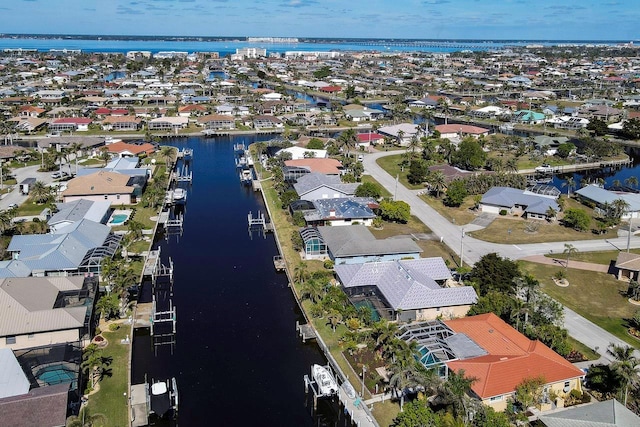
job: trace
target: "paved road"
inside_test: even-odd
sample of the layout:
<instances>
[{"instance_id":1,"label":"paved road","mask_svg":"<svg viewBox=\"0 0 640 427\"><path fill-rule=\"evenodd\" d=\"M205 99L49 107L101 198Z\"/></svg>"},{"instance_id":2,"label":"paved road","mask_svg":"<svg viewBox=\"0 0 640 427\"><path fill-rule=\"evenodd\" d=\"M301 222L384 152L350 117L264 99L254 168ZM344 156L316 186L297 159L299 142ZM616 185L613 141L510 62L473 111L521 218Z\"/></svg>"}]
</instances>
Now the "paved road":
<instances>
[{"instance_id":1,"label":"paved road","mask_svg":"<svg viewBox=\"0 0 640 427\"><path fill-rule=\"evenodd\" d=\"M25 178L34 177L39 181L41 181L47 185L55 181L51 176L51 172L38 172L40 165L34 165L21 168L13 169L11 173L15 177L18 184L14 186L13 191L5 195L4 194L0 200L0 209L7 209L10 205L15 203L19 205L23 203L27 200L28 196L21 194L19 187L19 183L23 181ZM75 164L68 165L64 164L61 169L66 172L71 171L75 173ZM80 164L78 168L83 168Z\"/></svg>"},{"instance_id":2,"label":"paved road","mask_svg":"<svg viewBox=\"0 0 640 427\"><path fill-rule=\"evenodd\" d=\"M613 239L574 241L511 245L490 243L473 238L467 235L463 237L463 230L471 231L482 227L467 224L460 226L450 222L418 197L418 191L408 189L378 165L376 161L381 157L397 154L399 152L379 152L364 155L363 165L366 173L372 176L398 200L403 200L411 206L411 212L429 227L433 232L442 237L443 242L456 254L460 254L462 247L464 262L471 265L478 261L485 254L495 252L504 257L512 259L519 259L536 255L542 255L552 252L561 254L564 250L564 244L568 242L581 252L600 251L626 248L627 242L627 237L620 237ZM565 326L571 336L592 348L598 347L601 355L607 359L606 350L610 343L618 345L628 345L621 340L569 309L565 307ZM632 248L640 248L640 238L632 236L630 244ZM636 351L636 356L640 358L640 352Z\"/></svg>"}]
</instances>

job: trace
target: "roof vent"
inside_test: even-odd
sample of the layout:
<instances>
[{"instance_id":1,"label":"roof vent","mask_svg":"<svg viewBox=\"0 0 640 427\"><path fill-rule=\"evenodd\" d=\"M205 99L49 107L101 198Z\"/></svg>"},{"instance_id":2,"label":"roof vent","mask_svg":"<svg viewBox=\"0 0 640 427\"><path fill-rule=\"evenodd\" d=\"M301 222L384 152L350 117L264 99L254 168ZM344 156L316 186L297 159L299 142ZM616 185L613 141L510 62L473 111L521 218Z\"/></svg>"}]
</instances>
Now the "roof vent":
<instances>
[{"instance_id":1,"label":"roof vent","mask_svg":"<svg viewBox=\"0 0 640 427\"><path fill-rule=\"evenodd\" d=\"M501 356L500 361L503 361L508 360L508 357L502 357Z\"/></svg>"},{"instance_id":2,"label":"roof vent","mask_svg":"<svg viewBox=\"0 0 640 427\"><path fill-rule=\"evenodd\" d=\"M488 331L489 333L493 333L495 331L493 329L489 329Z\"/></svg>"}]
</instances>

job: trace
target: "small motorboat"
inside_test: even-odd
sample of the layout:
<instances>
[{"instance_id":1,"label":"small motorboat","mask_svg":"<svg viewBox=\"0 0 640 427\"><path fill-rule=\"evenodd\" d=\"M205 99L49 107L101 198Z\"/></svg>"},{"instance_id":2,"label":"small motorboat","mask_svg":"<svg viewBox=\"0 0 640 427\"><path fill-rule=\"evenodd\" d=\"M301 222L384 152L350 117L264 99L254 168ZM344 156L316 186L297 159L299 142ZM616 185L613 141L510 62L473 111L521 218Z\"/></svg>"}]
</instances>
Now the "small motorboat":
<instances>
[{"instance_id":1,"label":"small motorboat","mask_svg":"<svg viewBox=\"0 0 640 427\"><path fill-rule=\"evenodd\" d=\"M246 185L250 185L252 182L253 178L253 174L251 169L245 168L247 169L242 169L240 173L240 181Z\"/></svg>"},{"instance_id":2,"label":"small motorboat","mask_svg":"<svg viewBox=\"0 0 640 427\"><path fill-rule=\"evenodd\" d=\"M178 405L178 393L175 377L170 380L153 382L150 386L149 401L149 414L162 419L168 419L173 418L177 415Z\"/></svg>"},{"instance_id":3,"label":"small motorboat","mask_svg":"<svg viewBox=\"0 0 640 427\"><path fill-rule=\"evenodd\" d=\"M176 202L180 202L185 200L186 198L186 192L184 189L180 188L177 188L173 190L173 201Z\"/></svg>"},{"instance_id":4,"label":"small motorboat","mask_svg":"<svg viewBox=\"0 0 640 427\"><path fill-rule=\"evenodd\" d=\"M318 387L319 393L322 396L330 396L335 394L338 390L337 382L331 373L326 367L316 364L312 365L312 375Z\"/></svg>"}]
</instances>

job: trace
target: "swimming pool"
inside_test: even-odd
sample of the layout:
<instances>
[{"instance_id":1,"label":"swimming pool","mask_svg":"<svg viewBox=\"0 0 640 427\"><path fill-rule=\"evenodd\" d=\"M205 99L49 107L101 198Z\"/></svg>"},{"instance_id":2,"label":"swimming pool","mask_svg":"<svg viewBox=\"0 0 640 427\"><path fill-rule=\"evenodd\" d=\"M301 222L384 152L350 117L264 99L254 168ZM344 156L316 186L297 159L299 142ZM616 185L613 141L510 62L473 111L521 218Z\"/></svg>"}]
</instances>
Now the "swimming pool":
<instances>
[{"instance_id":1,"label":"swimming pool","mask_svg":"<svg viewBox=\"0 0 640 427\"><path fill-rule=\"evenodd\" d=\"M37 371L36 377L39 381L43 382L48 385L53 385L65 383L73 383L76 379L76 373L68 369L65 365L58 364L47 366Z\"/></svg>"},{"instance_id":2,"label":"swimming pool","mask_svg":"<svg viewBox=\"0 0 640 427\"><path fill-rule=\"evenodd\" d=\"M124 223L128 218L130 216L126 214L114 214L111 219L110 223L116 225Z\"/></svg>"}]
</instances>

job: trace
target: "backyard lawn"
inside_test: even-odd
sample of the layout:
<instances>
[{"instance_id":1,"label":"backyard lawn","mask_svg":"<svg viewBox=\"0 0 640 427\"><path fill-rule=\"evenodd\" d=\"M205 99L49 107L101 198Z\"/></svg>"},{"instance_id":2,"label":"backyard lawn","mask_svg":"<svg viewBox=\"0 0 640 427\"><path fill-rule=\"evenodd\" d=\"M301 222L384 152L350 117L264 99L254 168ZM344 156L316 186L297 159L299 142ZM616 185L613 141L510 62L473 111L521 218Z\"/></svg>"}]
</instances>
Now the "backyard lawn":
<instances>
[{"instance_id":1,"label":"backyard lawn","mask_svg":"<svg viewBox=\"0 0 640 427\"><path fill-rule=\"evenodd\" d=\"M467 196L461 206L457 207L448 207L443 203L443 199L424 194L419 197L440 214L444 218L455 224L462 225L472 222L476 217L476 212L472 210L475 204L472 196Z\"/></svg>"},{"instance_id":2,"label":"backyard lawn","mask_svg":"<svg viewBox=\"0 0 640 427\"><path fill-rule=\"evenodd\" d=\"M125 338L130 332L129 325L122 325L117 331L111 332L105 325L103 335L109 342L108 346L103 350L104 357L112 357L113 359L109 366L106 368L104 377L99 384L99 391L89 396L89 401L87 409L89 415L104 414L106 419L104 427L119 427L127 425L127 402L125 399L125 393L127 393L128 371L129 344L121 344L121 340ZM94 426L103 425L94 423Z\"/></svg>"},{"instance_id":3,"label":"backyard lawn","mask_svg":"<svg viewBox=\"0 0 640 427\"><path fill-rule=\"evenodd\" d=\"M394 177L399 175L399 182L409 189L420 189L425 187L421 184L414 185L409 183L407 179L407 175L409 170L408 162L402 171L401 163L403 159L403 154L398 154L396 155L386 156L378 159L377 162L387 173Z\"/></svg>"},{"instance_id":4,"label":"backyard lawn","mask_svg":"<svg viewBox=\"0 0 640 427\"><path fill-rule=\"evenodd\" d=\"M640 342L627 334L627 322L639 308L629 303L625 294L628 286L626 282L616 280L612 275L583 270L568 269L567 278L570 284L568 287L560 287L555 285L551 276L562 268L551 268L547 265L521 261L520 265L524 271L533 275L540 282L541 288L547 294L576 312L619 338L636 347L640 347Z\"/></svg>"}]
</instances>

